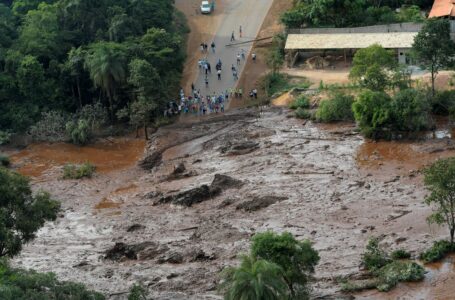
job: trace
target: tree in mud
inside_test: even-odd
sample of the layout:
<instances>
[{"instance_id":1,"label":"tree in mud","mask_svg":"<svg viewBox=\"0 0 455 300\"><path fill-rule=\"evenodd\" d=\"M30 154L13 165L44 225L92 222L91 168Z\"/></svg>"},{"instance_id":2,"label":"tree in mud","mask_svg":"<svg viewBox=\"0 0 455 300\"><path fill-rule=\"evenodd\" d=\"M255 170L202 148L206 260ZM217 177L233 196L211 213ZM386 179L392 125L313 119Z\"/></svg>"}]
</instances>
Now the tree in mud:
<instances>
[{"instance_id":1,"label":"tree in mud","mask_svg":"<svg viewBox=\"0 0 455 300\"><path fill-rule=\"evenodd\" d=\"M252 239L251 254L255 259L263 259L276 264L283 269L283 278L288 287L291 299L306 299L308 296L308 283L310 274L314 272L314 268L318 263L320 258L316 250L314 250L310 241L298 241L293 237L291 233L286 232L280 235L272 232L257 233Z\"/></svg>"},{"instance_id":2,"label":"tree in mud","mask_svg":"<svg viewBox=\"0 0 455 300\"><path fill-rule=\"evenodd\" d=\"M32 194L28 179L19 174L1 167L0 168L0 193L1 197L0 206L0 257L12 257L18 254L21 250L23 245L31 240L35 237L35 233L43 226L46 221L55 220L59 209L61 205L56 201L51 199L49 194L45 192L39 192L35 195Z\"/></svg>"},{"instance_id":3,"label":"tree in mud","mask_svg":"<svg viewBox=\"0 0 455 300\"><path fill-rule=\"evenodd\" d=\"M435 80L438 73L442 68L447 68L452 66L454 62L453 57L455 53L455 44L452 40L450 34L451 33L449 20L432 18L427 20L421 31L416 36L412 47L415 57L426 69L430 70L431 74L432 95L435 96Z\"/></svg>"},{"instance_id":4,"label":"tree in mud","mask_svg":"<svg viewBox=\"0 0 455 300\"><path fill-rule=\"evenodd\" d=\"M433 213L426 219L430 224L434 223L440 225L446 224L449 228L450 236L450 242L454 243L455 225L455 157L452 158L440 159L424 170L424 181L425 185L430 192L430 194L425 199L425 203L433 207Z\"/></svg>"},{"instance_id":5,"label":"tree in mud","mask_svg":"<svg viewBox=\"0 0 455 300\"><path fill-rule=\"evenodd\" d=\"M276 264L262 259L256 259L255 257L246 255L242 257L241 265L237 268L233 267L227 268L222 272L223 282L220 288L225 291L224 296L225 300L247 299L252 300L283 300L288 299L288 288L283 278L283 269Z\"/></svg>"}]
</instances>

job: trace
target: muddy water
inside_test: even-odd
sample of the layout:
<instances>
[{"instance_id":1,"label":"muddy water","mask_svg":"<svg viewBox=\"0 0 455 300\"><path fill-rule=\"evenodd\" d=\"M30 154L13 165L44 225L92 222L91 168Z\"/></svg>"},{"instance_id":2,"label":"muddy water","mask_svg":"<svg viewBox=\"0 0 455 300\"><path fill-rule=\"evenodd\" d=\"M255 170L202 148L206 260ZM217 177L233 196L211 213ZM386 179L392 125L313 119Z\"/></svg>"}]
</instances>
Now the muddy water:
<instances>
[{"instance_id":1,"label":"muddy water","mask_svg":"<svg viewBox=\"0 0 455 300\"><path fill-rule=\"evenodd\" d=\"M135 164L139 158L143 155L145 145L145 141L141 139L121 138L104 139L93 144L82 147L65 143L56 143L52 144L46 143L32 144L23 150L11 155L13 166L17 168L18 172L24 175L34 177L38 177L51 168L61 166L68 163L79 163L90 162L96 166L97 172L106 173L122 169Z\"/></svg>"}]
</instances>

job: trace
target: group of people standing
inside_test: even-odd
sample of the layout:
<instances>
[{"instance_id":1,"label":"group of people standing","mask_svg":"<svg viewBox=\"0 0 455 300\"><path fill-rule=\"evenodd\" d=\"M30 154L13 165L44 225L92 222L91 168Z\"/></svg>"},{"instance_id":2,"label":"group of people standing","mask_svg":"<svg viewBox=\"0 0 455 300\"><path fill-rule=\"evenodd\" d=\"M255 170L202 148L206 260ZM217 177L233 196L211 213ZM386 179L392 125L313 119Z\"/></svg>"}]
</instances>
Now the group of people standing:
<instances>
[{"instance_id":1,"label":"group of people standing","mask_svg":"<svg viewBox=\"0 0 455 300\"><path fill-rule=\"evenodd\" d=\"M190 113L198 115L204 115L207 113L223 113L225 109L225 104L229 99L229 93L225 92L218 95L215 92L211 95L202 96L200 90L196 90L193 83L192 86L192 95L185 96L183 89L180 90L181 101L178 107L178 112L181 113L186 114Z\"/></svg>"},{"instance_id":2,"label":"group of people standing","mask_svg":"<svg viewBox=\"0 0 455 300\"><path fill-rule=\"evenodd\" d=\"M243 98L243 92L241 88L236 89L234 88L228 89L222 92L213 92L213 95L205 96L201 96L200 89L196 90L193 82L192 87L191 95L187 97L181 91L181 103L179 111L186 113L190 112L204 114L207 112L223 112L225 103L228 101L229 97ZM210 79L212 76L212 66L208 59L209 55L216 53L216 45L214 40L210 43L204 42L200 43L200 51L203 57L198 62L199 71L203 77L203 85L207 89L209 89ZM244 61L246 60L246 53L245 49L240 49L233 58L234 62L231 66L232 77L235 85L239 78L239 69ZM224 64L219 57L215 66L216 81L221 81L226 80L223 75L223 70ZM255 89L249 92L250 98L257 98L257 90ZM239 35L241 39L243 36L243 31L242 26L239 26ZM252 52L251 57L254 63L256 60L256 54ZM235 31L233 31L231 37L231 44L235 39Z\"/></svg>"}]
</instances>

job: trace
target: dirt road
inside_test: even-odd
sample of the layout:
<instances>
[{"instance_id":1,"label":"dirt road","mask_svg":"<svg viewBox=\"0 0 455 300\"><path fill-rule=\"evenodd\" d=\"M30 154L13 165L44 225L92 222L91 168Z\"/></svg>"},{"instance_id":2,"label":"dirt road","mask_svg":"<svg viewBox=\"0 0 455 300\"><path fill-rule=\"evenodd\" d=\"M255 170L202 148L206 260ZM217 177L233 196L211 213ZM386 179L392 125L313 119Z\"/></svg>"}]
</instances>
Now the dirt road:
<instances>
[{"instance_id":1,"label":"dirt road","mask_svg":"<svg viewBox=\"0 0 455 300\"><path fill-rule=\"evenodd\" d=\"M195 81L195 87L201 90L201 95L210 95L214 93L219 94L235 86L236 82L233 77L231 70L232 64L237 68L239 77L245 65L245 61L241 58L240 65L237 65L237 55L243 51L245 52L245 57L248 57L252 43L230 46L226 46L231 44L231 35L234 30L235 40L233 43L243 42L255 39L264 19L266 16L272 4L273 0L233 0L225 2L221 21L214 37L208 40L201 40L209 45L208 53L200 53L200 58L206 58L211 65L212 73L208 75L209 84L207 88L204 81L205 77L205 73L195 68L194 72L199 72L199 76ZM217 80L215 65L220 58L223 64L222 73L222 80ZM216 42L215 53L211 52L210 45L212 41ZM242 28L242 37L239 36L240 25ZM207 15L206 18L210 18L213 16Z\"/></svg>"}]
</instances>

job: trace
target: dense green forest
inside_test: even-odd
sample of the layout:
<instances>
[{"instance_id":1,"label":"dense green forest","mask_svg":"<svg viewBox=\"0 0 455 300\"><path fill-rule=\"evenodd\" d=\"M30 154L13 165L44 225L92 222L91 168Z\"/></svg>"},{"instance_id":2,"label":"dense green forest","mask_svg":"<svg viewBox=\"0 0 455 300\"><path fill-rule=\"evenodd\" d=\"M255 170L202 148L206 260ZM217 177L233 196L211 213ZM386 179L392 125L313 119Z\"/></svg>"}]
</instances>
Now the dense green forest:
<instances>
[{"instance_id":1,"label":"dense green forest","mask_svg":"<svg viewBox=\"0 0 455 300\"><path fill-rule=\"evenodd\" d=\"M363 26L401 22L422 22L425 16L423 12L428 11L433 4L433 0L329 0L295 0L295 7L282 16L282 20L285 25L290 28L311 27L348 27Z\"/></svg>"},{"instance_id":2,"label":"dense green forest","mask_svg":"<svg viewBox=\"0 0 455 300\"><path fill-rule=\"evenodd\" d=\"M185 57L184 48L184 36L187 31L184 16L176 11L173 0L0 0L0 134L26 132L37 122L47 118L48 124L39 128L53 126L69 129L89 127L90 117L96 121L105 115L108 122L117 122L120 115L133 124L145 109L148 115L158 115L169 100L176 96Z\"/></svg>"}]
</instances>

